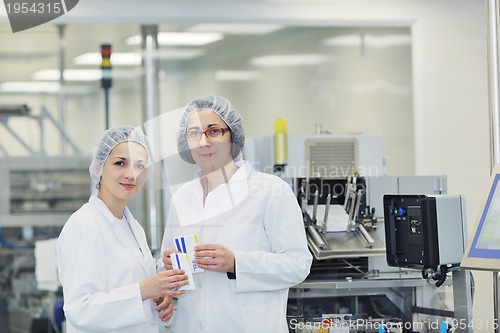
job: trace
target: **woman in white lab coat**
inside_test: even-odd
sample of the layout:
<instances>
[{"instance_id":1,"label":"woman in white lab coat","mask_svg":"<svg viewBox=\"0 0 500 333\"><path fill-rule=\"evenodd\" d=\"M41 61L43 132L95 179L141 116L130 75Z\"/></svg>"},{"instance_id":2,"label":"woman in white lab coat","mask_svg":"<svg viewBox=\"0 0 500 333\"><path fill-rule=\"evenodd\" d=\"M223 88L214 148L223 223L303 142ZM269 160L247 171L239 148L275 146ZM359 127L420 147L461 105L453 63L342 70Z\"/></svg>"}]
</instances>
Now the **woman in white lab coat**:
<instances>
[{"instance_id":1,"label":"woman in white lab coat","mask_svg":"<svg viewBox=\"0 0 500 333\"><path fill-rule=\"evenodd\" d=\"M241 153L244 143L244 132L240 115L226 98L215 96L196 98L187 105L180 119L177 138L179 155L187 162L197 164L200 169L195 179L181 186L172 198L162 245L163 261L167 269L172 267L169 255L176 250L173 241L175 237L198 234L200 244L195 247L196 265L205 271L193 274L195 289L179 297L173 321L173 332L206 332L210 333L231 332L287 333L286 311L289 288L302 282L309 273L312 257L307 246L301 211L290 186L278 177L253 170L249 163L241 160Z\"/></svg>"},{"instance_id":2,"label":"woman in white lab coat","mask_svg":"<svg viewBox=\"0 0 500 333\"><path fill-rule=\"evenodd\" d=\"M155 304L162 296L170 301L172 295L177 297L183 293L172 289L187 283L187 277L181 269L156 273L156 263L149 249L143 228L134 218L126 205L141 189L147 178L147 169L152 163L149 147L146 138L140 129L125 126L110 129L105 132L93 154L93 160L89 170L92 178L97 183L98 193L90 197L89 202L85 204L68 219L57 241L57 256L59 277L63 287L64 309L66 320L66 332L84 332L157 333L159 328L158 313L163 310L165 319L169 319L173 310L173 302L164 301L162 308Z\"/></svg>"}]
</instances>

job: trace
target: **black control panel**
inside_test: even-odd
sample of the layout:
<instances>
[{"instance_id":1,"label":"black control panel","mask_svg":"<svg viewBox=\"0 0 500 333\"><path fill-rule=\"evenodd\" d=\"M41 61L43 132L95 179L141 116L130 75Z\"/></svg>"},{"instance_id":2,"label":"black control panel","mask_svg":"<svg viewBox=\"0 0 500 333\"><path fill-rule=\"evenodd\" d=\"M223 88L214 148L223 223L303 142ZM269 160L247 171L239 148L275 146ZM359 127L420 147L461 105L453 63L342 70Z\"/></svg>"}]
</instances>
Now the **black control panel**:
<instances>
[{"instance_id":1,"label":"black control panel","mask_svg":"<svg viewBox=\"0 0 500 333\"><path fill-rule=\"evenodd\" d=\"M434 197L428 197L424 195L384 195L384 214L387 262L389 266L419 268L419 269L431 267L439 265L439 254L437 234L436 202Z\"/></svg>"}]
</instances>

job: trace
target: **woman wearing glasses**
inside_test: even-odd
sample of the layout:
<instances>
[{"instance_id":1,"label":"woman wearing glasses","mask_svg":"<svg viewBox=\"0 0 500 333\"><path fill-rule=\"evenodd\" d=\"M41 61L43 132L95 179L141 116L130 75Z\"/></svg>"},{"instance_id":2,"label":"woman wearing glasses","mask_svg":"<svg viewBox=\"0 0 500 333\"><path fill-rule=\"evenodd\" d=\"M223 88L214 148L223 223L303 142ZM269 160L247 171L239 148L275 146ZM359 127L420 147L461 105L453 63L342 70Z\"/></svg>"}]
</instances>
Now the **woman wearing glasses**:
<instances>
[{"instance_id":1,"label":"woman wearing glasses","mask_svg":"<svg viewBox=\"0 0 500 333\"><path fill-rule=\"evenodd\" d=\"M173 332L288 332L286 320L286 308L289 288L303 281L308 275L312 259L307 247L301 212L290 186L276 176L253 171L248 162L242 160L241 153L245 139L241 116L227 99L217 96L208 96L195 99L186 106L179 122L177 137L177 145L180 156L189 163L196 164L200 169L195 179L181 186L172 198L162 245L163 261L166 269L172 269L170 254L176 252L173 238L197 234L201 243L195 247L195 263L203 272L193 273L195 289L179 297L173 325Z\"/></svg>"}]
</instances>

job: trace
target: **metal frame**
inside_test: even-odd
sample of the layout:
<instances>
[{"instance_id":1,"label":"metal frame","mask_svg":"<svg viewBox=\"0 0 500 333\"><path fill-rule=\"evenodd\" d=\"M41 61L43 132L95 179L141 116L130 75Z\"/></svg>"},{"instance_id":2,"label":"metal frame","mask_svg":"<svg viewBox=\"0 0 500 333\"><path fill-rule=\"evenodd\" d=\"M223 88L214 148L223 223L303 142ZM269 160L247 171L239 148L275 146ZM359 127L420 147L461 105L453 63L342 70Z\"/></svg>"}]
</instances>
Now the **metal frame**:
<instances>
[{"instance_id":1,"label":"metal frame","mask_svg":"<svg viewBox=\"0 0 500 333\"><path fill-rule=\"evenodd\" d=\"M42 106L39 115L32 115L28 114L16 115L8 114L4 115L0 114L0 122L3 126L11 135L11 136L25 148L29 155L46 155L45 142L45 120L47 120L55 126L61 136L63 144L68 144L73 150L74 154L81 155L81 151L66 133L64 129L50 113L46 108ZM9 123L10 118L15 116L35 120L40 129L40 145L39 149L32 147L22 138L16 133ZM11 156L5 146L0 145L0 149L6 157Z\"/></svg>"}]
</instances>

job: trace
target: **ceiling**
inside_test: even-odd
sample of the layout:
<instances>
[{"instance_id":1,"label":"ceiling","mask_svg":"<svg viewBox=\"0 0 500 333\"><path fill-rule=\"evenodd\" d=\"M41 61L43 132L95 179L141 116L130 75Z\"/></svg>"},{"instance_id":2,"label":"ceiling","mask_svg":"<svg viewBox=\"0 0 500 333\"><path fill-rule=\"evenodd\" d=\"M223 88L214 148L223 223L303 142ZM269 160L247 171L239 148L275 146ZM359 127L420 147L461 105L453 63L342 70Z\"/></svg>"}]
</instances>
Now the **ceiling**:
<instances>
[{"instance_id":1,"label":"ceiling","mask_svg":"<svg viewBox=\"0 0 500 333\"><path fill-rule=\"evenodd\" d=\"M57 25L48 23L13 35L8 24L0 25L0 74L0 84L15 81L32 81L34 73L41 70L75 69L83 69L100 71L100 62L93 65L75 65L75 57L90 52L99 53L101 44L111 44L113 54L128 52L141 54L140 45L128 45L125 40L134 35L140 35L141 26L137 24L77 24ZM159 59L161 68L172 68L172 66L188 66L193 69L210 66L214 70L251 70L252 58L269 55L295 55L302 54L320 56L331 56L335 49L320 44L328 38L354 37L350 42L346 40L347 46L361 46L360 35L366 33L379 34L382 39L391 31L386 28L372 28L308 27L288 27L276 25L277 29L266 34L234 33L224 33L224 39L202 46L159 46ZM118 84L137 79L140 73L140 66L123 66L113 63L113 76ZM193 29L197 25L189 24L162 24L157 26L159 32L185 32ZM181 60L164 57L168 52L199 51L202 56ZM101 82L97 79L93 81L67 81L66 84L71 87L98 89ZM75 88L75 92L85 92L89 90ZM409 30L404 30L402 34L407 34ZM402 30L393 30L400 34Z\"/></svg>"},{"instance_id":2,"label":"ceiling","mask_svg":"<svg viewBox=\"0 0 500 333\"><path fill-rule=\"evenodd\" d=\"M251 56L265 55L271 52L282 54L304 52L289 46L299 41L309 40L315 41L341 34L344 27L352 27L353 23L340 22L325 24L321 16L310 17L309 10L311 2L287 0L287 11L282 11L285 1L267 0L249 2L243 1L174 1L154 0L128 1L110 0L106 1L86 0L78 3L71 11L55 20L21 32L13 33L5 13L5 8L0 6L0 71L0 84L13 81L31 81L35 72L46 69L99 69L100 65L86 66L74 64L74 57L89 52L99 52L101 43L111 44L113 53L124 52L140 52L140 46L127 45L125 41L128 37L140 33L141 25L156 25L159 31L183 32L200 23L224 23L277 24L284 28L268 34L258 35L245 33L235 34L225 34L224 39L201 47L180 46L161 46L160 50L194 49L203 50L203 57L183 61L161 60L161 67L176 66L186 63L193 67L215 62L224 67L224 61L239 58L245 59L242 63L248 63ZM124 77L123 83L136 77L137 67L123 67L113 64L113 77ZM99 81L90 82L67 82L66 84L77 87L89 86L93 89L99 89ZM316 13L320 13L322 6L329 1L314 0ZM314 52L326 52L316 48L312 47ZM370 26L369 22L357 23L361 25ZM287 12L286 17L280 18L282 12ZM381 24L371 22L371 26L377 26Z\"/></svg>"},{"instance_id":3,"label":"ceiling","mask_svg":"<svg viewBox=\"0 0 500 333\"><path fill-rule=\"evenodd\" d=\"M63 26L51 24L46 24L13 34L8 24L1 24L0 29L0 71L0 84L12 81L31 81L35 72L46 69L60 69L62 65L64 69L100 69L100 64L94 65L77 65L74 61L74 57L90 52L99 52L102 44L112 44L112 53L130 52L140 54L140 46L126 45L126 39L134 35L140 34L141 26L137 24L69 24ZM227 56L234 53L236 45L243 43L249 46L253 43L260 43L267 39L263 36L243 35L226 35L223 40L204 46L159 46L160 51L177 51L196 50L204 53L205 60L225 54ZM137 66L121 66L115 63L113 67L113 77L132 79L136 77ZM179 32L187 29L193 25L159 25L157 30ZM178 65L181 60L169 59L162 59L162 65L167 66L171 64ZM80 84L89 84L89 82L66 82L71 85Z\"/></svg>"}]
</instances>

